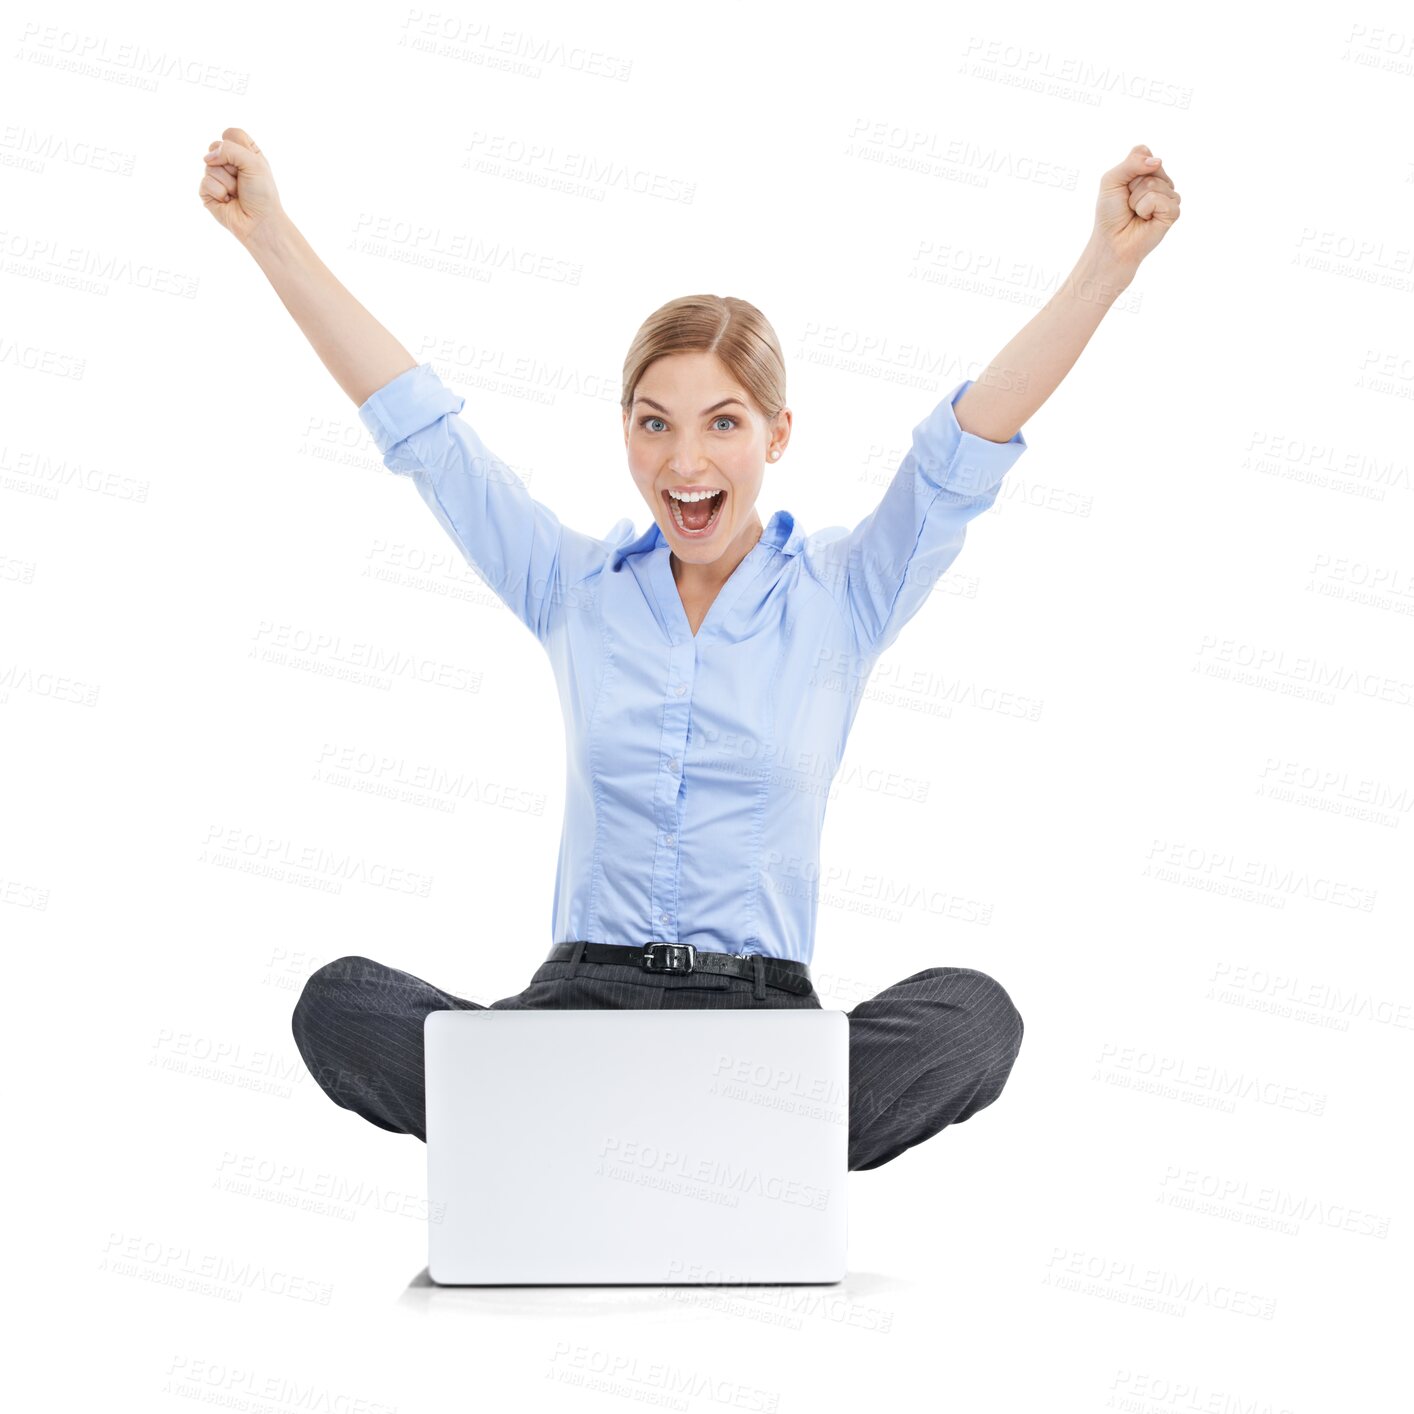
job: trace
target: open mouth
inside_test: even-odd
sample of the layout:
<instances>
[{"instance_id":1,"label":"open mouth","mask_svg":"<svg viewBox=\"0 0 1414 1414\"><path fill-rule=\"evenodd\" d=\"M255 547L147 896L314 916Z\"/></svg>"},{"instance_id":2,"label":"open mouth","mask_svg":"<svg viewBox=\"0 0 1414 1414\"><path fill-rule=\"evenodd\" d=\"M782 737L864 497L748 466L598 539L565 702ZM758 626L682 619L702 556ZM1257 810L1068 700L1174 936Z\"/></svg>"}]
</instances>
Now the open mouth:
<instances>
[{"instance_id":1,"label":"open mouth","mask_svg":"<svg viewBox=\"0 0 1414 1414\"><path fill-rule=\"evenodd\" d=\"M680 533L687 538L704 538L713 532L725 502L726 490L721 490L708 499L684 503L675 499L664 490L663 494L674 522Z\"/></svg>"}]
</instances>

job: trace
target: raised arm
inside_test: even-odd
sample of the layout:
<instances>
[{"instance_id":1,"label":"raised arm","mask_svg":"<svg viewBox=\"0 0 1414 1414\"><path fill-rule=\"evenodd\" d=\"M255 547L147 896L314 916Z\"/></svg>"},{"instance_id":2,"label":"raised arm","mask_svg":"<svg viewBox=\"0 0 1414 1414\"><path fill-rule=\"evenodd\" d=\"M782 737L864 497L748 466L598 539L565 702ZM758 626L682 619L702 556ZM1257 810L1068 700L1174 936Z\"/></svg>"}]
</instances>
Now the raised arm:
<instances>
[{"instance_id":1,"label":"raised arm","mask_svg":"<svg viewBox=\"0 0 1414 1414\"><path fill-rule=\"evenodd\" d=\"M354 403L359 404L397 375L415 366L415 360L390 332L362 306L323 263L283 209L268 160L243 129L229 127L205 155L206 172L201 185L202 200L215 217L250 252L332 376Z\"/></svg>"},{"instance_id":2,"label":"raised arm","mask_svg":"<svg viewBox=\"0 0 1414 1414\"><path fill-rule=\"evenodd\" d=\"M1075 267L1050 300L996 356L959 401L955 410L962 428L992 440L1005 440L1018 431L1050 396L1075 363L1112 303L1133 281L1139 265L1179 218L1180 198L1160 160L1141 143L1101 178L1092 233Z\"/></svg>"},{"instance_id":3,"label":"raised arm","mask_svg":"<svg viewBox=\"0 0 1414 1414\"><path fill-rule=\"evenodd\" d=\"M1021 429L1068 373L1111 304L1179 216L1179 197L1159 160L1138 144L1122 162L1102 176L1093 232L1078 263L1055 295L976 377L956 385L913 431L912 444L876 509L850 531L821 531L807 539L803 556L814 577L832 593L851 630L857 656L865 661L883 652L922 605L963 546L967 524L993 504L1006 472L1028 448Z\"/></svg>"},{"instance_id":4,"label":"raised arm","mask_svg":"<svg viewBox=\"0 0 1414 1414\"><path fill-rule=\"evenodd\" d=\"M422 365L366 310L321 261L282 208L267 158L244 130L229 127L207 153L200 194L209 211L252 255L324 364L354 404L390 470L410 476L430 509L480 577L544 644L560 607L577 602L572 589L608 555L609 543L564 527L459 416L465 401L444 386L429 363Z\"/></svg>"}]
</instances>

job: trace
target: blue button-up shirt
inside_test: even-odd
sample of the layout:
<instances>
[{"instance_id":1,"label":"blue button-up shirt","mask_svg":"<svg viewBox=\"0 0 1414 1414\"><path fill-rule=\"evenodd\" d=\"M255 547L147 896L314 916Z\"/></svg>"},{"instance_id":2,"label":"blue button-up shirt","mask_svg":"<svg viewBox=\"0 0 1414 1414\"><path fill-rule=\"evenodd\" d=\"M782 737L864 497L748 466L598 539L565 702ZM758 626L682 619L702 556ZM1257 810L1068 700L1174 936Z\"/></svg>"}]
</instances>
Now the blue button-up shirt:
<instances>
[{"instance_id":1,"label":"blue button-up shirt","mask_svg":"<svg viewBox=\"0 0 1414 1414\"><path fill-rule=\"evenodd\" d=\"M425 502L478 574L539 641L551 659L567 729L567 782L550 940L636 945L655 940L689 943L703 950L811 961L817 912L819 843L830 790L870 671L960 552L967 523L994 503L1003 475L1028 446L1020 432L1004 444L961 431L952 406L972 382L956 386L914 430L912 444L875 509L851 530L837 526L807 534L788 511L775 511L758 541L723 584L694 636L675 582L667 544L655 520L638 536L625 518L600 539L562 524L459 416L465 403L424 363L392 379L358 409L390 470L411 476Z\"/></svg>"}]
</instances>

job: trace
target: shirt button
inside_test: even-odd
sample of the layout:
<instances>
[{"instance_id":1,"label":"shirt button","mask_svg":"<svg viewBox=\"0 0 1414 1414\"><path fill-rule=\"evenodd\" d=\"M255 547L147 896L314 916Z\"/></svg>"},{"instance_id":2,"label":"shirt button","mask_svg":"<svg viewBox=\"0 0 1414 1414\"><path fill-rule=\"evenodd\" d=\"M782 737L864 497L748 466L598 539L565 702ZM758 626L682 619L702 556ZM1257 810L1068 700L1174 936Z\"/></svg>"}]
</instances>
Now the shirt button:
<instances>
[{"instance_id":1,"label":"shirt button","mask_svg":"<svg viewBox=\"0 0 1414 1414\"><path fill-rule=\"evenodd\" d=\"M671 921L671 916L665 913L661 913L659 916L659 921L666 924Z\"/></svg>"},{"instance_id":2,"label":"shirt button","mask_svg":"<svg viewBox=\"0 0 1414 1414\"><path fill-rule=\"evenodd\" d=\"M675 836L672 834L666 834L664 842L668 845L673 845L675 842Z\"/></svg>"},{"instance_id":3,"label":"shirt button","mask_svg":"<svg viewBox=\"0 0 1414 1414\"><path fill-rule=\"evenodd\" d=\"M670 758L668 762L668 768L670 771L675 773L679 767L679 762L677 758Z\"/></svg>"},{"instance_id":4,"label":"shirt button","mask_svg":"<svg viewBox=\"0 0 1414 1414\"><path fill-rule=\"evenodd\" d=\"M676 695L680 697L686 693L687 689L686 684L680 684L676 686L675 691Z\"/></svg>"}]
</instances>

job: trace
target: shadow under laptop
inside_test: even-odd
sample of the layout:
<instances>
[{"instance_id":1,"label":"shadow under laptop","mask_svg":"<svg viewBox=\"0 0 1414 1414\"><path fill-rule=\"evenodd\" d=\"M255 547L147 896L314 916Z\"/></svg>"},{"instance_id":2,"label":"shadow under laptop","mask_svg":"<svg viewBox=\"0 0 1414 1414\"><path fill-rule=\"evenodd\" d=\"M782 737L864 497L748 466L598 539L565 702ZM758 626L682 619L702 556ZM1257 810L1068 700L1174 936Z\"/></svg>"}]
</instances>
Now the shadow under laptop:
<instances>
[{"instance_id":1,"label":"shadow under laptop","mask_svg":"<svg viewBox=\"0 0 1414 1414\"><path fill-rule=\"evenodd\" d=\"M774 1283L731 1282L566 1284L562 1285L521 1284L460 1286L435 1284L425 1266L409 1283L394 1305L423 1312L461 1308L498 1314L539 1313L558 1317L579 1312L603 1314L607 1302L622 1311L659 1310L669 1302L692 1308L725 1308L730 1302L758 1302L763 1309L779 1309L782 1292L799 1290L826 1294L833 1307L843 1301L877 1308L881 1298L912 1288L915 1284L906 1278L871 1272L850 1272L842 1281L817 1283L784 1282ZM808 1313L808 1303L798 1303Z\"/></svg>"}]
</instances>

